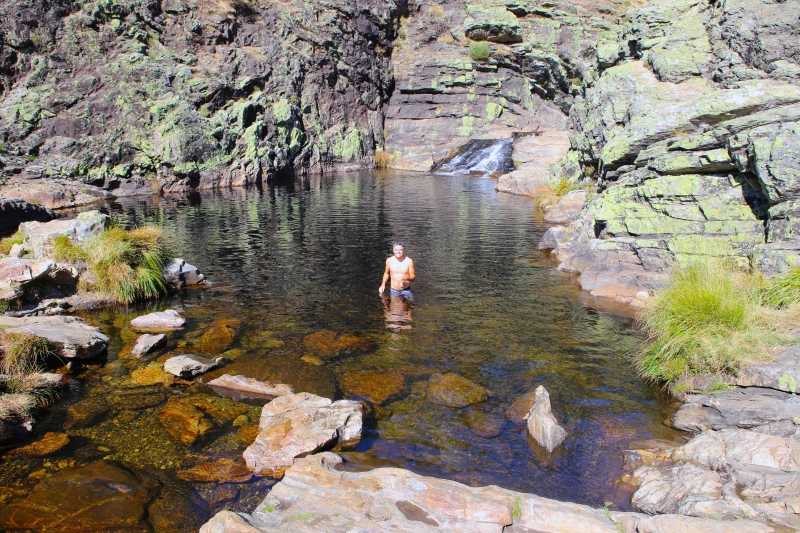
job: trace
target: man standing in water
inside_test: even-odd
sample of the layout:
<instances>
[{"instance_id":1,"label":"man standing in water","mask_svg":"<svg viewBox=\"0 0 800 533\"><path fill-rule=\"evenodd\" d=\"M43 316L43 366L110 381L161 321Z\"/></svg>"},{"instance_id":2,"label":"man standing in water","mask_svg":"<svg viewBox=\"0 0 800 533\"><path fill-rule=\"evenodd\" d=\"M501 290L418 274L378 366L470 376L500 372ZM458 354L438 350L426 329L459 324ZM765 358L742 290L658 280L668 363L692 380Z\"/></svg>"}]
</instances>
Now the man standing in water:
<instances>
[{"instance_id":1,"label":"man standing in water","mask_svg":"<svg viewBox=\"0 0 800 533\"><path fill-rule=\"evenodd\" d=\"M410 287L410 283L415 279L415 272L413 260L405 255L405 250L402 242L395 242L393 245L393 256L386 259L386 265L381 286L379 288L379 294L383 296L387 282L391 277L390 292L392 296L402 296L409 299L413 297Z\"/></svg>"}]
</instances>

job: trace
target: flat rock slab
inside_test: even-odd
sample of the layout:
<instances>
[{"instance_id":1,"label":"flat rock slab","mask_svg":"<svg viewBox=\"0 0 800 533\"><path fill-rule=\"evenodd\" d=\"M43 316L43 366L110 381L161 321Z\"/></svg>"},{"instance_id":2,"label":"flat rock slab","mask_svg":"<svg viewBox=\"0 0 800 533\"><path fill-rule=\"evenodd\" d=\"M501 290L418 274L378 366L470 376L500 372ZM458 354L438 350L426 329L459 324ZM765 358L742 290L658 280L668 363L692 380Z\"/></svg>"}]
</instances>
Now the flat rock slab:
<instances>
[{"instance_id":1,"label":"flat rock slab","mask_svg":"<svg viewBox=\"0 0 800 533\"><path fill-rule=\"evenodd\" d=\"M177 377L184 379L191 379L207 372L219 366L219 363L193 354L185 354L169 358L164 364L164 371Z\"/></svg>"},{"instance_id":2,"label":"flat rock slab","mask_svg":"<svg viewBox=\"0 0 800 533\"><path fill-rule=\"evenodd\" d=\"M135 318L131 321L131 325L134 329L141 330L167 330L184 328L185 320L177 311L169 309L164 311L152 313Z\"/></svg>"},{"instance_id":3,"label":"flat rock slab","mask_svg":"<svg viewBox=\"0 0 800 533\"><path fill-rule=\"evenodd\" d=\"M756 364L745 367L741 370L736 380L737 385L748 387L752 386L770 388L792 393L800 392L800 346L791 346L777 354L774 362Z\"/></svg>"},{"instance_id":4,"label":"flat rock slab","mask_svg":"<svg viewBox=\"0 0 800 533\"><path fill-rule=\"evenodd\" d=\"M370 350L373 346L371 342L348 333L337 333L333 331L324 330L306 336L303 341L305 346L322 359L327 360L356 352L362 352Z\"/></svg>"},{"instance_id":5,"label":"flat rock slab","mask_svg":"<svg viewBox=\"0 0 800 533\"><path fill-rule=\"evenodd\" d=\"M588 191L584 190L575 190L568 193L561 198L555 205L549 206L544 209L544 219L545 223L563 225L567 224L578 218L586 202Z\"/></svg>"},{"instance_id":6,"label":"flat rock slab","mask_svg":"<svg viewBox=\"0 0 800 533\"><path fill-rule=\"evenodd\" d=\"M21 318L7 317L0 317L0 325L7 326L6 332L29 333L46 339L50 344L52 350L59 355L66 358L89 358L100 354L105 351L110 341L98 328L88 325L81 318L66 316L51 316L47 317L25 317Z\"/></svg>"},{"instance_id":7,"label":"flat rock slab","mask_svg":"<svg viewBox=\"0 0 800 533\"><path fill-rule=\"evenodd\" d=\"M34 457L43 456L56 452L66 446L70 441L69 437L64 433L59 433L49 432L44 435L42 439L36 442L23 447L10 450L7 455L11 455L34 456Z\"/></svg>"},{"instance_id":8,"label":"flat rock slab","mask_svg":"<svg viewBox=\"0 0 800 533\"><path fill-rule=\"evenodd\" d=\"M800 435L800 397L773 389L750 387L707 395L688 396L683 404L673 416L672 426L680 430L699 433L708 429L718 430L731 428L754 429L760 432L787 438Z\"/></svg>"},{"instance_id":9,"label":"flat rock slab","mask_svg":"<svg viewBox=\"0 0 800 533\"><path fill-rule=\"evenodd\" d=\"M467 379L452 373L446 374L432 374L429 381L426 394L426 400L433 403L450 407L457 408L484 401L492 394L479 385Z\"/></svg>"},{"instance_id":10,"label":"flat rock slab","mask_svg":"<svg viewBox=\"0 0 800 533\"><path fill-rule=\"evenodd\" d=\"M325 452L299 459L251 515L222 511L200 529L200 533L294 533L318 531L419 533L500 533L504 531L555 533L615 533L666 532L773 533L772 528L746 520L727 522L677 516L656 517L660 523L650 525L650 517L634 513L609 513L583 505L561 502L495 487L471 487L452 481L422 476L397 468L381 468L366 472L349 472L336 470L343 460L335 453ZM696 529L686 529L687 523Z\"/></svg>"},{"instance_id":11,"label":"flat rock slab","mask_svg":"<svg viewBox=\"0 0 800 533\"><path fill-rule=\"evenodd\" d=\"M186 481L210 483L226 483L231 482L240 483L249 481L253 477L253 473L249 471L244 462L230 458L222 458L215 461L209 461L201 463L191 468L180 471L176 474L176 478Z\"/></svg>"},{"instance_id":12,"label":"flat rock slab","mask_svg":"<svg viewBox=\"0 0 800 533\"><path fill-rule=\"evenodd\" d=\"M362 426L362 407L360 403L348 400L333 401L306 392L278 397L263 407L259 425L259 433L255 441L245 450L244 455L248 468L258 474L267 475L280 475L295 463L295 459L336 445L352 445L360 442Z\"/></svg>"},{"instance_id":13,"label":"flat rock slab","mask_svg":"<svg viewBox=\"0 0 800 533\"><path fill-rule=\"evenodd\" d=\"M25 284L43 277L55 269L55 262L45 259L30 259L11 257L0 259L0 289L6 289Z\"/></svg>"},{"instance_id":14,"label":"flat rock slab","mask_svg":"<svg viewBox=\"0 0 800 533\"><path fill-rule=\"evenodd\" d=\"M221 376L208 382L207 385L216 388L237 391L253 395L269 397L276 397L294 394L294 390L290 385L265 381L261 381L251 378L239 375L232 376L226 373Z\"/></svg>"},{"instance_id":15,"label":"flat rock slab","mask_svg":"<svg viewBox=\"0 0 800 533\"><path fill-rule=\"evenodd\" d=\"M64 469L36 485L25 499L0 509L0 530L71 531L151 531L146 519L147 505L150 498L150 490L134 475L106 461L100 461L81 467Z\"/></svg>"},{"instance_id":16,"label":"flat rock slab","mask_svg":"<svg viewBox=\"0 0 800 533\"><path fill-rule=\"evenodd\" d=\"M555 417L552 413L549 395L544 386L538 386L535 391L535 402L527 416L527 431L530 438L550 453L565 440L567 435L565 430L559 425Z\"/></svg>"},{"instance_id":17,"label":"flat rock slab","mask_svg":"<svg viewBox=\"0 0 800 533\"><path fill-rule=\"evenodd\" d=\"M167 338L165 334L144 334L137 339L131 353L134 357L139 358L143 357L166 345L167 341Z\"/></svg>"},{"instance_id":18,"label":"flat rock slab","mask_svg":"<svg viewBox=\"0 0 800 533\"><path fill-rule=\"evenodd\" d=\"M89 211L79 214L75 219L61 219L48 222L28 222L20 225L20 231L23 235L26 248L32 249L36 259L49 255L58 237L65 236L74 242L80 243L103 232L110 217L97 211Z\"/></svg>"}]
</instances>

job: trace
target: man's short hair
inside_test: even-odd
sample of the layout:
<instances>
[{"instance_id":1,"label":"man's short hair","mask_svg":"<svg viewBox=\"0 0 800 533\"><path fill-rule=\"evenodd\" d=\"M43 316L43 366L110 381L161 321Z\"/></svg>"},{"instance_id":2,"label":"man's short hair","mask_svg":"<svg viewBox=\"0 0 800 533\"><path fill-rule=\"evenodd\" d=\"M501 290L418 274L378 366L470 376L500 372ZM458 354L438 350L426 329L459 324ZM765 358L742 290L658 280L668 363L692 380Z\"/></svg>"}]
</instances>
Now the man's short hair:
<instances>
[{"instance_id":1,"label":"man's short hair","mask_svg":"<svg viewBox=\"0 0 800 533\"><path fill-rule=\"evenodd\" d=\"M392 244L392 248L399 246L403 248L405 247L402 241L396 241Z\"/></svg>"}]
</instances>

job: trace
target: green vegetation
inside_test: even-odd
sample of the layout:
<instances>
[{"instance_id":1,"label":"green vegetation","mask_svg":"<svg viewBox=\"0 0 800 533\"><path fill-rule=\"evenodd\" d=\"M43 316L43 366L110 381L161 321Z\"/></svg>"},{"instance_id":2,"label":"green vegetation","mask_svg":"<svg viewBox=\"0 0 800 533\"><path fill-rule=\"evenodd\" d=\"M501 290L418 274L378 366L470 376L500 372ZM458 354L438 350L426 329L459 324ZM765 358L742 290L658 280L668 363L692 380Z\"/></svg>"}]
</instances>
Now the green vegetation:
<instances>
[{"instance_id":1,"label":"green vegetation","mask_svg":"<svg viewBox=\"0 0 800 533\"><path fill-rule=\"evenodd\" d=\"M674 273L669 284L643 313L641 321L648 340L635 361L643 377L669 383L684 375L707 373L735 375L743 365L770 359L770 348L793 342L790 337L800 306L790 305L781 310L762 305L762 294L765 290L765 283L759 275L742 273L726 261L706 261L688 264Z\"/></svg>"},{"instance_id":2,"label":"green vegetation","mask_svg":"<svg viewBox=\"0 0 800 533\"><path fill-rule=\"evenodd\" d=\"M800 302L800 268L794 268L772 279L762 292L762 300L765 305L778 309L782 309L789 306L793 303Z\"/></svg>"},{"instance_id":3,"label":"green vegetation","mask_svg":"<svg viewBox=\"0 0 800 533\"><path fill-rule=\"evenodd\" d=\"M0 240L0 254L4 254L7 255L10 251L11 247L15 244L22 244L24 239L24 238L21 232L17 231L17 232L10 236Z\"/></svg>"},{"instance_id":4,"label":"green vegetation","mask_svg":"<svg viewBox=\"0 0 800 533\"><path fill-rule=\"evenodd\" d=\"M592 186L590 182L573 182L566 177L562 177L558 184L554 187L544 184L537 186L533 191L535 199L537 205L541 208L556 204L566 194L574 190L587 189Z\"/></svg>"},{"instance_id":5,"label":"green vegetation","mask_svg":"<svg viewBox=\"0 0 800 533\"><path fill-rule=\"evenodd\" d=\"M515 496L513 504L512 516L515 521L519 521L521 518L521 497Z\"/></svg>"},{"instance_id":6,"label":"green vegetation","mask_svg":"<svg viewBox=\"0 0 800 533\"><path fill-rule=\"evenodd\" d=\"M56 238L51 254L52 258L61 261L81 261L85 260L86 255L83 249L79 246L75 244L66 236L63 235Z\"/></svg>"},{"instance_id":7,"label":"green vegetation","mask_svg":"<svg viewBox=\"0 0 800 533\"><path fill-rule=\"evenodd\" d=\"M474 42L469 45L469 53L472 60L477 61L484 61L488 59L490 55L490 50L488 44L485 42Z\"/></svg>"},{"instance_id":8,"label":"green vegetation","mask_svg":"<svg viewBox=\"0 0 800 533\"><path fill-rule=\"evenodd\" d=\"M0 334L0 373L4 376L0 383L0 420L19 419L26 419L36 406L52 397L51 387L48 381L41 376L45 358L50 354L50 347L45 339L26 333L11 333L1 329Z\"/></svg>"},{"instance_id":9,"label":"green vegetation","mask_svg":"<svg viewBox=\"0 0 800 533\"><path fill-rule=\"evenodd\" d=\"M99 235L87 241L83 248L88 266L95 279L90 288L115 296L117 300L123 303L129 303L137 299L156 297L165 291L166 285L162 270L167 257L161 228L146 226L127 231L119 227L111 227Z\"/></svg>"}]
</instances>

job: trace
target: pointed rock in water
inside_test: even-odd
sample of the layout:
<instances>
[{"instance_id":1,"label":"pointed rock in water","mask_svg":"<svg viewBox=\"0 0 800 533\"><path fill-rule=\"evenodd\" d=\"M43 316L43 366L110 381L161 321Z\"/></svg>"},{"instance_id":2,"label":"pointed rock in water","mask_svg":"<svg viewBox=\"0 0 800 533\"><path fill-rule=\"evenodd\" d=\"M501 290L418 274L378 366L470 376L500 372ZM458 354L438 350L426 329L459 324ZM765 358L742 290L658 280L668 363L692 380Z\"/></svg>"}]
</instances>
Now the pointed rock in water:
<instances>
[{"instance_id":1,"label":"pointed rock in water","mask_svg":"<svg viewBox=\"0 0 800 533\"><path fill-rule=\"evenodd\" d=\"M280 476L288 468L294 464L295 459L321 450L333 445L352 445L360 442L362 426L362 407L360 403L348 400L335 401L308 393L300 393L279 397L264 406L259 423L259 433L255 441L245 450L244 455L248 468L258 474Z\"/></svg>"},{"instance_id":2,"label":"pointed rock in water","mask_svg":"<svg viewBox=\"0 0 800 533\"><path fill-rule=\"evenodd\" d=\"M164 371L182 379L191 379L197 376L205 373L219 366L219 363L193 354L185 354L169 358L164 364Z\"/></svg>"},{"instance_id":3,"label":"pointed rock in water","mask_svg":"<svg viewBox=\"0 0 800 533\"><path fill-rule=\"evenodd\" d=\"M527 417L527 430L530 437L537 443L550 453L566 439L566 432L558 423L551 410L549 395L544 386L538 386L535 392L536 400L532 408Z\"/></svg>"},{"instance_id":4,"label":"pointed rock in water","mask_svg":"<svg viewBox=\"0 0 800 533\"><path fill-rule=\"evenodd\" d=\"M165 334L158 334L154 335L150 334L144 334L137 339L132 351L132 355L137 358L140 358L166 345L167 338Z\"/></svg>"},{"instance_id":5,"label":"pointed rock in water","mask_svg":"<svg viewBox=\"0 0 800 533\"><path fill-rule=\"evenodd\" d=\"M239 375L233 376L224 373L223 375L207 383L210 387L242 392L249 394L271 397L278 397L295 393L291 386L284 384L258 380Z\"/></svg>"},{"instance_id":6,"label":"pointed rock in water","mask_svg":"<svg viewBox=\"0 0 800 533\"><path fill-rule=\"evenodd\" d=\"M141 316L136 318L131 321L131 325L134 329L141 330L160 330L179 329L184 327L185 320L177 311L170 309L160 312L156 312Z\"/></svg>"}]
</instances>

